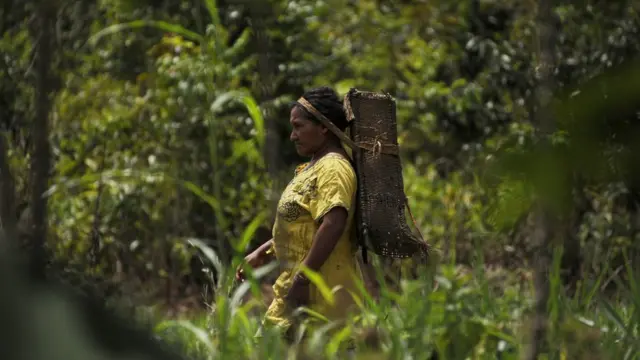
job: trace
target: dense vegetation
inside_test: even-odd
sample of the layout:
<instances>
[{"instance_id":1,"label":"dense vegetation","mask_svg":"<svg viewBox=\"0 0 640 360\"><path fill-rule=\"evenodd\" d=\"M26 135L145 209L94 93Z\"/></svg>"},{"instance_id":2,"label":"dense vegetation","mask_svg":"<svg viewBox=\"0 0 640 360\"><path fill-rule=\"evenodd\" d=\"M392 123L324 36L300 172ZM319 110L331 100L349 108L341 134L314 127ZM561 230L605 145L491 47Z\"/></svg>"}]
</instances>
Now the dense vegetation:
<instances>
[{"instance_id":1,"label":"dense vegetation","mask_svg":"<svg viewBox=\"0 0 640 360\"><path fill-rule=\"evenodd\" d=\"M1 124L16 195L12 209L1 213L17 217L18 237L28 251L36 244L30 225L34 186L32 149L38 140L31 128L39 116L37 45L50 43L50 88L49 134L52 166L47 191L47 250L53 268L65 270L66 278L90 283L114 302L125 298L137 306L154 309L159 317L157 332L186 341L189 351L213 358L284 358L288 351L304 353L287 347L272 333L253 344L263 305L259 283L234 284L231 273L244 254L269 237L274 202L300 160L288 143L288 103L310 87L330 84L343 94L351 87L391 93L397 100L405 189L422 235L441 252L440 265L421 272L419 278L402 283L401 293L384 288L378 303L365 296L362 315L342 332L330 333L327 327L312 332L308 357L336 356L345 340L354 336L361 344L357 357L428 359L434 351L443 359L515 359L522 355L529 336L534 295L530 269L540 249L534 238L539 227L534 210L541 183L557 221L548 224L551 240L544 244L553 258L549 268L548 341L543 351L549 359L637 359L639 352L640 282L637 278L640 219L640 165L637 160L639 73L634 61L640 49L638 6L634 1L559 1L553 6L553 133L551 145L542 155L538 150L540 63L537 2L520 0L419 1L271 0L254 1L174 0L69 0L48 3L52 27L40 32L31 15L41 2L11 0L0 7L2 66L0 70ZM171 317L187 318L176 332L165 332ZM257 273L269 282L267 270Z\"/></svg>"}]
</instances>

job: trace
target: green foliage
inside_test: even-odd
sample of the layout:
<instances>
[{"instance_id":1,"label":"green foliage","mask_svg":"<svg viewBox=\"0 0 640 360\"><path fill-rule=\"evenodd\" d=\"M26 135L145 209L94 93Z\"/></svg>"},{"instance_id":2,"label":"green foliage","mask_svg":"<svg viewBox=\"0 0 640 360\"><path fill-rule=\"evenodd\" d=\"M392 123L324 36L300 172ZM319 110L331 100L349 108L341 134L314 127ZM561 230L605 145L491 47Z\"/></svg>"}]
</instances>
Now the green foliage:
<instances>
[{"instance_id":1,"label":"green foliage","mask_svg":"<svg viewBox=\"0 0 640 360\"><path fill-rule=\"evenodd\" d=\"M236 55L247 43L248 31L228 47L224 41L225 29L214 23L205 34L191 37L199 41L194 43L178 36L165 36L149 52L155 63L134 81L116 80L107 75L68 74L65 87L57 96L52 137L56 151L56 176L49 192L54 236L52 247L55 253L62 254L71 265L85 266L89 250L98 250L101 261L99 268L101 272L157 276L177 279L193 270L189 268L190 251L185 246L185 239L192 236L204 238L223 254L222 262L228 261L230 247L226 239L236 237L247 224L254 230L266 220L262 215L256 223L256 209L265 209L264 189L268 186L261 152L265 145L265 123L260 109L248 90L240 87L240 80L250 69L252 58L240 58ZM191 34L178 25L140 21L126 25L114 25L96 34L90 43L96 44L100 38L123 31L128 27L150 26L180 34ZM245 252L254 234L246 234L234 251ZM115 225L124 219L136 219L127 226ZM154 257L157 253L169 255L165 262ZM92 233L98 233L98 240L92 239Z\"/></svg>"},{"instance_id":2,"label":"green foliage","mask_svg":"<svg viewBox=\"0 0 640 360\"><path fill-rule=\"evenodd\" d=\"M246 282L229 293L219 294L212 305L211 312L200 317L180 320L186 326L185 331L164 334L166 339L187 342L196 353L212 358L247 359L267 358L324 359L345 358L350 344L356 347L350 352L355 358L406 359L429 359L434 353L444 359L519 359L528 327L527 315L531 300L531 288L525 277L506 271L486 271L480 263L475 271L464 267L442 266L435 273L425 269L418 279L403 281L399 293L383 285L380 299L376 303L365 293L353 294L361 299L358 316L344 324L332 324L316 320L301 327L300 331L306 333L290 345L285 343L276 330L264 328L261 337L254 337L260 326L260 318L250 314L262 296L257 290L257 278L250 277ZM606 299L579 295L571 298L556 286L557 295L551 298L550 309L557 309L557 316L550 329L554 345L545 358L568 359L601 359L634 358L636 343L624 341L638 325L638 319L633 316L638 304L621 302L613 305ZM243 296L242 292L254 289L254 296L247 302L228 301ZM637 287L634 278L621 286L632 291ZM579 308L573 305L579 300L584 300ZM551 277L556 277L558 266ZM202 330L193 330L194 325Z\"/></svg>"},{"instance_id":3,"label":"green foliage","mask_svg":"<svg viewBox=\"0 0 640 360\"><path fill-rule=\"evenodd\" d=\"M528 330L528 313L531 300L531 287L526 275L500 269L492 270L480 263L474 268L445 265L434 271L423 269L417 279L403 281L399 289L393 290L383 282L380 299L373 301L360 283L360 308L355 317L342 324L314 320L299 329L304 333L291 344L286 344L277 329L264 328L259 337L255 336L260 327L261 297L259 282L274 266L268 265L254 272L241 284L233 284L233 274L226 275L208 311L172 319L162 319L162 313L139 308L132 316L177 349L183 349L186 355L202 359L338 359L351 356L360 359L430 359L435 354L444 359L519 359ZM9 359L41 359L45 353L50 359L109 358L108 353L133 358L160 358L159 347L152 344L144 329L127 328L108 318L109 312L91 306L82 299L53 287L33 287L17 268L4 267L0 281L0 310L4 320L0 326L14 341L3 344ZM614 275L622 292L630 295L627 301L593 295L602 282L585 280L584 290L570 297L558 283L558 255L549 277L553 293L549 305L553 320L550 324L551 347L543 357L551 359L636 359L638 351L636 340L640 323L637 298L639 287L636 276L623 280ZM126 309L116 302L111 309L120 319ZM202 247L215 263L215 251ZM627 257L625 266L632 266ZM611 275L610 268L602 272ZM172 358L165 352L163 358Z\"/></svg>"},{"instance_id":4,"label":"green foliage","mask_svg":"<svg viewBox=\"0 0 640 360\"><path fill-rule=\"evenodd\" d=\"M559 268L553 273L553 359L632 359L638 349L632 340L638 333L637 287L627 258L637 255L639 235L636 107L626 105L637 96L637 68L608 71L639 53L637 5L630 1L557 3L557 129L550 150L540 157L531 115L536 111L531 93L536 83L535 1L422 1L270 0L254 4L231 1L76 0L61 2L55 32L55 89L50 138L55 162L49 191L50 235L48 246L56 260L75 271L122 284L121 292L140 295L133 303L173 302L193 295L197 300L210 284L216 292L207 304L213 309L192 323L171 320L156 327L159 334L187 339L192 351L215 358L287 358L292 351L271 331L253 342L259 322L260 287L255 281L235 287L230 276L242 253L255 246L273 217L269 204L276 199L280 176L298 160L288 142L288 101L312 86L329 84L343 94L350 88L390 92L396 99L405 187L420 233L446 256L439 271L402 284L402 295L386 289L378 305L362 293L363 313L342 331L312 323L308 354L337 358L345 341L375 327L380 350L376 357L423 359L436 350L442 358L516 358L526 333L530 291L518 278L530 257L528 214L534 199L542 193L556 201L566 218L557 238L578 242L580 275L572 295L563 293ZM33 119L33 72L28 20L35 2L11 0L2 10L0 86L2 129L11 135L10 159L17 186L22 229L28 229L29 169L29 127ZM264 152L272 146L282 150L278 162L265 159ZM355 357L372 358L374 350L361 347ZM600 297L602 290L617 289L616 296ZM438 276L438 289L431 289L431 276ZM256 298L248 304L240 300L250 293ZM260 269L253 274L266 277L269 269ZM280 163L279 169L266 169L270 163ZM196 282L195 295L185 289ZM202 266L215 270L202 276ZM97 262L86 260L96 251ZM264 84L266 70L272 83ZM473 272L457 272L470 266Z\"/></svg>"}]
</instances>

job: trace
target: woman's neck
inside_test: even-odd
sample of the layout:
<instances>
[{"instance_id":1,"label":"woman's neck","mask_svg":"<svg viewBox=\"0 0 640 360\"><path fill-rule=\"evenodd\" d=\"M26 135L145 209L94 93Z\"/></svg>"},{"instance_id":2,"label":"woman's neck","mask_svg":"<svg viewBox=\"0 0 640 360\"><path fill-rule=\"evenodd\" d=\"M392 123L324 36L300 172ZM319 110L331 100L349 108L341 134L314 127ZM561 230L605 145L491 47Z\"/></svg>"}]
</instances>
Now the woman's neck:
<instances>
[{"instance_id":1,"label":"woman's neck","mask_svg":"<svg viewBox=\"0 0 640 360\"><path fill-rule=\"evenodd\" d=\"M311 162L312 163L314 163L320 159L324 156L330 153L335 152L342 154L344 151L341 146L330 142L328 142L322 147L312 155Z\"/></svg>"}]
</instances>

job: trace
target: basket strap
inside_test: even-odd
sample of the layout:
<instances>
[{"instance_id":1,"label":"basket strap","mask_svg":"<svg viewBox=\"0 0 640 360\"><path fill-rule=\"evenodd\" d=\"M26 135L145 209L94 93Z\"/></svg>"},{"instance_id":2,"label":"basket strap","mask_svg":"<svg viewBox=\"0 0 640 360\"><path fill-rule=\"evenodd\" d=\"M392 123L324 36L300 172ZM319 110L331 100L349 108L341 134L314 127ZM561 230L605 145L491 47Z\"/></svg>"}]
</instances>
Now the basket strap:
<instances>
[{"instance_id":1,"label":"basket strap","mask_svg":"<svg viewBox=\"0 0 640 360\"><path fill-rule=\"evenodd\" d=\"M422 233L413 215L410 207L409 202L407 197L405 197L405 204L410 216L413 223L420 236L422 241L426 243L426 242Z\"/></svg>"},{"instance_id":2,"label":"basket strap","mask_svg":"<svg viewBox=\"0 0 640 360\"><path fill-rule=\"evenodd\" d=\"M334 124L303 97L300 97L297 101L297 103L304 107L308 111L319 121L343 142L353 150L362 149L376 153L380 153L398 156L399 154L399 150L397 146L393 144L383 144L379 141L363 142L356 143L350 138Z\"/></svg>"}]
</instances>

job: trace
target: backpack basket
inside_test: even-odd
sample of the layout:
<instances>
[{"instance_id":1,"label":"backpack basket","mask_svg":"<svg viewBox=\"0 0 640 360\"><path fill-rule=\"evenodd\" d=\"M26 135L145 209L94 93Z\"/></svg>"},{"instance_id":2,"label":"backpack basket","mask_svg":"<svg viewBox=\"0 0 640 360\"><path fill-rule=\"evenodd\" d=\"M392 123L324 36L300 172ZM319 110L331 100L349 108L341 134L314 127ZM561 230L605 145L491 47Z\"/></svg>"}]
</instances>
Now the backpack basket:
<instances>
[{"instance_id":1,"label":"backpack basket","mask_svg":"<svg viewBox=\"0 0 640 360\"><path fill-rule=\"evenodd\" d=\"M358 179L356 225L358 242L363 248L363 256L366 262L366 250L370 250L374 253L383 257L398 259L417 257L426 258L430 252L426 242L412 233L406 221L405 210L408 206L404 190L401 161L398 150L396 112L396 103L390 95L351 89L345 97L344 102L347 117L350 122L350 139L360 147L352 152L353 162Z\"/></svg>"}]
</instances>

